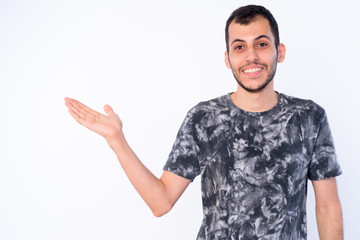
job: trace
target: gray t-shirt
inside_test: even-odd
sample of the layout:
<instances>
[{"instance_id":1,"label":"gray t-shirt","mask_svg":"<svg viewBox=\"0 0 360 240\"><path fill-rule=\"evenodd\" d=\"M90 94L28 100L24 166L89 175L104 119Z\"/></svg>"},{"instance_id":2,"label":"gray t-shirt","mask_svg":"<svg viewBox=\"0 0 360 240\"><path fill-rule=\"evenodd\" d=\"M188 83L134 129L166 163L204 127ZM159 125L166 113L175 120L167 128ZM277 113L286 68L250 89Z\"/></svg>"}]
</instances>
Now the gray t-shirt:
<instances>
[{"instance_id":1,"label":"gray t-shirt","mask_svg":"<svg viewBox=\"0 0 360 240\"><path fill-rule=\"evenodd\" d=\"M277 239L290 240L300 240L307 238L306 211L307 179L314 180L320 180L337 176L341 174L341 169L336 159L334 145L324 109L312 101L295 98L279 93L279 100L276 106L268 111L258 113L248 112L237 108L230 99L230 94L205 102L201 102L189 111L180 129L164 169L191 180L201 173L202 197L204 218L196 240L217 240L221 239L238 240L248 240L252 239L271 240Z\"/></svg>"}]
</instances>

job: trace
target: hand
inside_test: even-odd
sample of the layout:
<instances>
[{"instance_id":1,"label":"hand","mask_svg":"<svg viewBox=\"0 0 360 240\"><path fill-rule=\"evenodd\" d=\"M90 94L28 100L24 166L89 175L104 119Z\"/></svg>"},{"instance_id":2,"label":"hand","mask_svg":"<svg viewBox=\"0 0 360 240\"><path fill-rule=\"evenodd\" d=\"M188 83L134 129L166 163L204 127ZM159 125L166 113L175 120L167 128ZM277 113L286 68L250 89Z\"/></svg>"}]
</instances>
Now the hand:
<instances>
[{"instance_id":1,"label":"hand","mask_svg":"<svg viewBox=\"0 0 360 240\"><path fill-rule=\"evenodd\" d=\"M119 117L113 110L109 105L105 105L104 108L106 115L100 113L90 108L78 101L74 99L69 98L65 98L65 104L68 108L68 110L71 115L77 122L91 130L96 133L102 136L109 142L115 138L122 135L122 123Z\"/></svg>"}]
</instances>

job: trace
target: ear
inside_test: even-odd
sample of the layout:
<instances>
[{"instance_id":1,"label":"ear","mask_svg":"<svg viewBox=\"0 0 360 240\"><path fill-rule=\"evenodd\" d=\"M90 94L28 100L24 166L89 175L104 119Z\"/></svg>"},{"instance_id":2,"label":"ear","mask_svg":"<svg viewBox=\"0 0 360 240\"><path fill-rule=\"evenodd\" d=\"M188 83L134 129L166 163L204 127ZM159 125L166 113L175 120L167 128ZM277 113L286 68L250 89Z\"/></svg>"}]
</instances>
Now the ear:
<instances>
[{"instance_id":1,"label":"ear","mask_svg":"<svg viewBox=\"0 0 360 240\"><path fill-rule=\"evenodd\" d=\"M284 44L282 43L280 43L278 47L278 58L277 62L280 63L284 61L286 52L286 48Z\"/></svg>"},{"instance_id":2,"label":"ear","mask_svg":"<svg viewBox=\"0 0 360 240\"><path fill-rule=\"evenodd\" d=\"M229 55L227 51L226 50L224 54L225 56L224 60L226 65L228 69L231 69L231 65L229 59Z\"/></svg>"}]
</instances>

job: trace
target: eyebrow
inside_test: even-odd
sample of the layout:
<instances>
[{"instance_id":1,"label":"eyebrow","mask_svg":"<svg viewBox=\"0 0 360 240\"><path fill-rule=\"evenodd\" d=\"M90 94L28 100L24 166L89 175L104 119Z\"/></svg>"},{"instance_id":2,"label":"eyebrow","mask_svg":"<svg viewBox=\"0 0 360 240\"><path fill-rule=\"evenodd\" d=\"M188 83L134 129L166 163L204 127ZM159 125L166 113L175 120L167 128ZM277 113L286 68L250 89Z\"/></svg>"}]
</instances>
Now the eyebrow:
<instances>
[{"instance_id":1,"label":"eyebrow","mask_svg":"<svg viewBox=\"0 0 360 240\"><path fill-rule=\"evenodd\" d=\"M266 38L270 40L272 40L267 36L265 35L261 35L255 38L255 40L257 40L262 38ZM240 39L236 39L232 41L231 45L232 45L236 42L245 42L245 40Z\"/></svg>"}]
</instances>

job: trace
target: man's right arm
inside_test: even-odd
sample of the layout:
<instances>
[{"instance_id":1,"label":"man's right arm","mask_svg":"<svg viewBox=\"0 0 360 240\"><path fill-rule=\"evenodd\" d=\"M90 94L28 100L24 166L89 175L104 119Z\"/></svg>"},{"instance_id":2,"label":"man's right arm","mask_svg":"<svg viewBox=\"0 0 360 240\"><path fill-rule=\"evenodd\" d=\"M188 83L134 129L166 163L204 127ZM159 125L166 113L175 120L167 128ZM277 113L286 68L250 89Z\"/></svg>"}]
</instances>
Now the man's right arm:
<instances>
[{"instance_id":1,"label":"man's right arm","mask_svg":"<svg viewBox=\"0 0 360 240\"><path fill-rule=\"evenodd\" d=\"M129 146L122 131L122 122L109 105L104 105L105 115L95 111L76 100L68 98L65 98L65 103L68 108L71 115L76 121L82 125L104 137L115 153L121 165L130 181L146 203L148 205L155 216L159 217L167 213L173 206L190 183L192 181L167 171L164 171L160 179L153 175L150 170L146 168Z\"/></svg>"},{"instance_id":2,"label":"man's right arm","mask_svg":"<svg viewBox=\"0 0 360 240\"><path fill-rule=\"evenodd\" d=\"M169 212L173 206L181 195L185 190L191 181L168 171L164 171L160 179L153 175L143 164L138 158L126 142L124 137L120 137L109 143L109 144L117 156L120 163L125 172L132 184L157 218Z\"/></svg>"}]
</instances>

